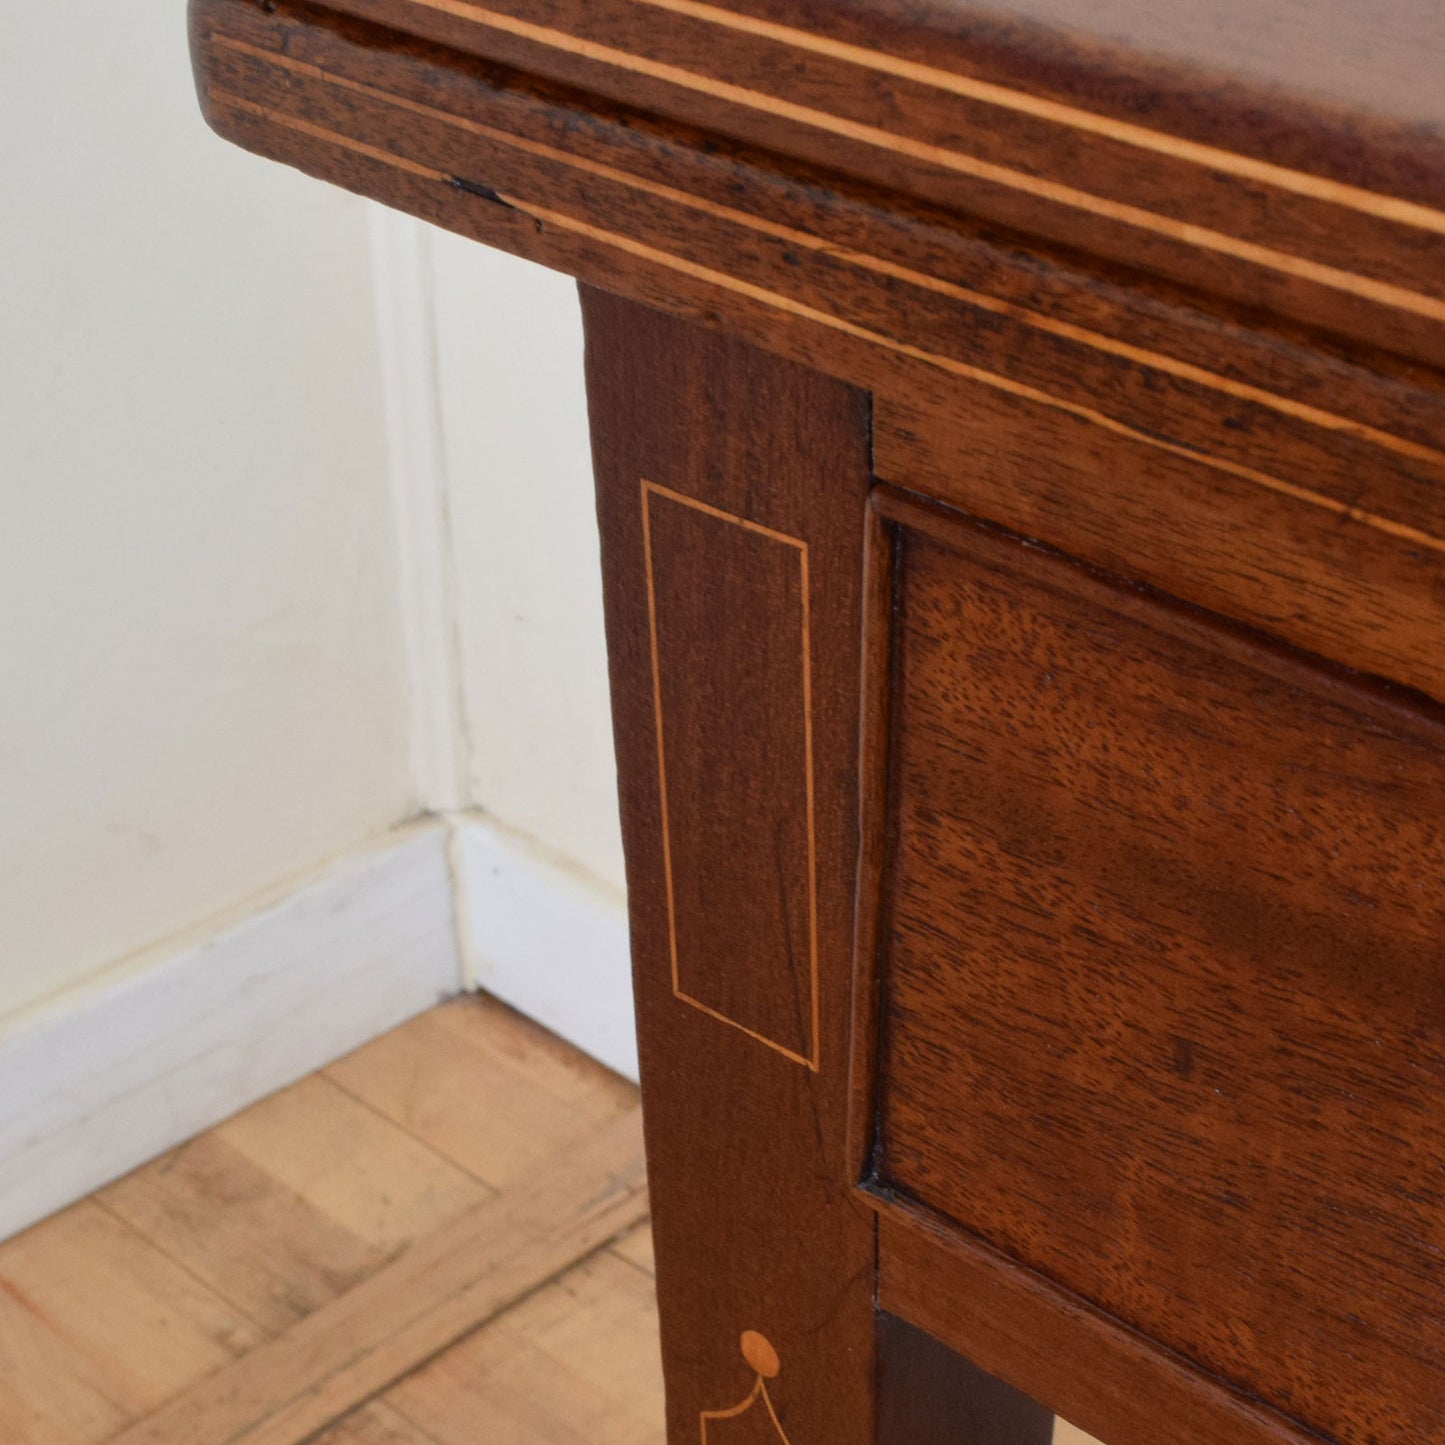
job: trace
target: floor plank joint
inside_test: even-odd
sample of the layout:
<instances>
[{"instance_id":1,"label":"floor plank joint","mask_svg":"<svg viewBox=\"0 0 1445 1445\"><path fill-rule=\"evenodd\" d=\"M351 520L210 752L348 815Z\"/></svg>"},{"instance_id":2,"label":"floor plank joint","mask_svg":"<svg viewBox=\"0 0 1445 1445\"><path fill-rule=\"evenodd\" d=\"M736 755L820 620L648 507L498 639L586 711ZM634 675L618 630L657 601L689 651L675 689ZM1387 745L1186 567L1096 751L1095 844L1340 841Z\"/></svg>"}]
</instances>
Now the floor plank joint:
<instances>
[{"instance_id":1,"label":"floor plank joint","mask_svg":"<svg viewBox=\"0 0 1445 1445\"><path fill-rule=\"evenodd\" d=\"M0 1438L15 1445L461 1445L480 1439L626 1445L662 1439L661 1384L640 1118L635 1089L490 1000L459 1000L432 1011L0 1246Z\"/></svg>"}]
</instances>

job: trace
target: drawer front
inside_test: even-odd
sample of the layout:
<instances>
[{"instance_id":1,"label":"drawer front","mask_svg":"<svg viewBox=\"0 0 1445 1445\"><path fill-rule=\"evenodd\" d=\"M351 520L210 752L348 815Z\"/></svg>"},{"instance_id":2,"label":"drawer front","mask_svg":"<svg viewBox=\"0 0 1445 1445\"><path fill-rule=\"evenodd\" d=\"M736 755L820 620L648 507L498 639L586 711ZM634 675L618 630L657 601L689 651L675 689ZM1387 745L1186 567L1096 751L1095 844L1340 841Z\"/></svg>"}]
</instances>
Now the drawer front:
<instances>
[{"instance_id":1,"label":"drawer front","mask_svg":"<svg viewBox=\"0 0 1445 1445\"><path fill-rule=\"evenodd\" d=\"M1440 1440L1445 1423L1445 731L1423 706L1210 617L944 512L894 503L889 659L887 834L882 893L874 1176L881 1191L912 1201L1295 1420L1347 1442Z\"/></svg>"}]
</instances>

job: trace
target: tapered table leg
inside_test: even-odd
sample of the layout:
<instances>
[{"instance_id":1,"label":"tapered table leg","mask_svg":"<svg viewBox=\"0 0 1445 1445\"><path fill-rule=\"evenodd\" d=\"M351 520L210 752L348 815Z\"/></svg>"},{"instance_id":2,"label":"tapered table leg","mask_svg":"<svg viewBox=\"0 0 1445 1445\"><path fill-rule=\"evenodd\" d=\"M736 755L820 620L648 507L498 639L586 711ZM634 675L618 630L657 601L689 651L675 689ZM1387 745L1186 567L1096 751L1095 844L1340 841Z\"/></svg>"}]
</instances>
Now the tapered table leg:
<instances>
[{"instance_id":1,"label":"tapered table leg","mask_svg":"<svg viewBox=\"0 0 1445 1445\"><path fill-rule=\"evenodd\" d=\"M869 463L868 397L842 383L637 305L583 289L603 560L671 1441L870 1445L874 1438L874 1222L851 1189L846 1140L857 792L861 564Z\"/></svg>"}]
</instances>

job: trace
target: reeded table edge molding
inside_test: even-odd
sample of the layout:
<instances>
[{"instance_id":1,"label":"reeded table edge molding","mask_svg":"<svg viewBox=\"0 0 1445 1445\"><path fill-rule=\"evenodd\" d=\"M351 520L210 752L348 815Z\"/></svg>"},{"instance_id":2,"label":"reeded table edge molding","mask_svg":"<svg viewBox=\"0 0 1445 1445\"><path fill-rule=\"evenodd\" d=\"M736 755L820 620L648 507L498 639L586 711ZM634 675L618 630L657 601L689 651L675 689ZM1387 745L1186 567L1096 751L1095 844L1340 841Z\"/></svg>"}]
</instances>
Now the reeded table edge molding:
<instances>
[{"instance_id":1,"label":"reeded table edge molding","mask_svg":"<svg viewBox=\"0 0 1445 1445\"><path fill-rule=\"evenodd\" d=\"M903 155L914 156L1058 201L1084 211L1106 215L1279 269L1315 275L1321 281L1436 317L1445 315L1445 302L1407 288L1386 286L1358 275L1100 195L1063 182L992 164L955 146L930 143L897 127L866 125L846 115L842 104L826 109L796 104L779 93L733 84L715 75L581 37L471 0L397 0L400 4L434 10L635 74L661 80L773 116L794 120ZM634 3L835 60L1134 147L1182 163L1309 198L1402 226L1445 235L1445 210L1241 154L961 74L688 0L629 0Z\"/></svg>"},{"instance_id":2,"label":"reeded table edge molding","mask_svg":"<svg viewBox=\"0 0 1445 1445\"><path fill-rule=\"evenodd\" d=\"M1241 316L1046 249L1034 250L962 219L454 51L307 6L244 0L192 0L193 37L203 106L212 125L231 140L414 214L654 306L722 328L874 394L877 443L894 450L895 420L925 394L936 418L997 411L1010 425L1044 425L1147 467L1159 482L1197 495L1212 476L1236 524L1280 534L1244 571L1228 559L1238 546L1218 530L1213 562L1180 594L1277 632L1287 640L1442 698L1445 676L1428 635L1445 559L1445 385L1378 352L1310 347L1307 334L1247 325ZM1402 625L1345 635L1331 623L1330 600L1349 588ZM1266 575L1303 566L1313 577L1297 616L1280 616ZM1040 540L1091 556L1076 532L1044 529Z\"/></svg>"},{"instance_id":3,"label":"reeded table edge molding","mask_svg":"<svg viewBox=\"0 0 1445 1445\"><path fill-rule=\"evenodd\" d=\"M690 122L802 159L827 164L915 197L983 216L1287 314L1418 352L1421 335L1445 326L1445 207L1218 146L960 72L693 0L336 0L332 8ZM1378 314L1372 329L1353 319L1365 309Z\"/></svg>"}]
</instances>

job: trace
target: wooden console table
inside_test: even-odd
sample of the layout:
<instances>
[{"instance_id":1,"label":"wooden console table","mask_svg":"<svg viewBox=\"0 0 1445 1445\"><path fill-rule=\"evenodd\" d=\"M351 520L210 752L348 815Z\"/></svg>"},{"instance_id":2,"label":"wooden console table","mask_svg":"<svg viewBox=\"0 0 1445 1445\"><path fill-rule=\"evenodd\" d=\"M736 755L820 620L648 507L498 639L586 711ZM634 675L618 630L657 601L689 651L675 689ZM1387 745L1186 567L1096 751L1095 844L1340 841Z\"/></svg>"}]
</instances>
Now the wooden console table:
<instances>
[{"instance_id":1,"label":"wooden console table","mask_svg":"<svg viewBox=\"0 0 1445 1445\"><path fill-rule=\"evenodd\" d=\"M1425 1445L1445 1439L1445 58L1445 10L1434 0L993 0L191 0L192 39L204 112L219 133L254 150L582 279L669 1405L676 1445L1046 1445L1059 1415L1109 1445Z\"/></svg>"}]
</instances>

